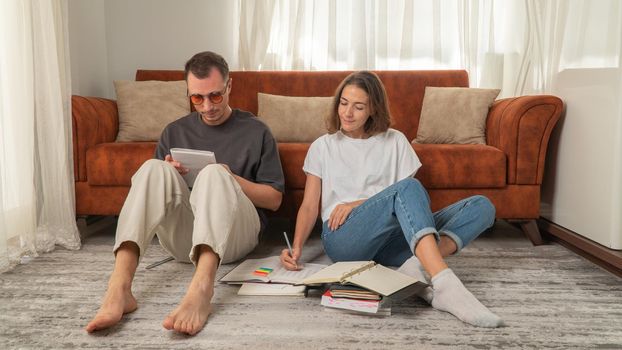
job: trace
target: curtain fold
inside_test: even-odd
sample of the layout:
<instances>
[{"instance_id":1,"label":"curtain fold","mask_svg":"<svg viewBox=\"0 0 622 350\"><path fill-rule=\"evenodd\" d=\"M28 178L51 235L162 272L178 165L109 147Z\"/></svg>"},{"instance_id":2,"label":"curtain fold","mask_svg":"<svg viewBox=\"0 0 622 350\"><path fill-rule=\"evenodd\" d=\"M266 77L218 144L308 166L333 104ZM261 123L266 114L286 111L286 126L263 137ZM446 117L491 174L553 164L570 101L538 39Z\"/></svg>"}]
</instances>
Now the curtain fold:
<instances>
[{"instance_id":1,"label":"curtain fold","mask_svg":"<svg viewBox=\"0 0 622 350\"><path fill-rule=\"evenodd\" d=\"M561 70L576 67L606 67L618 65L620 46L620 2L615 0L592 1L586 0L507 0L502 3L491 0L435 0L431 1L387 0L342 1L328 0L240 1L240 68L244 70L293 70L422 69L467 69L472 87L501 88L501 97L550 92L556 76ZM254 10L260 3L261 11ZM596 37L604 40L587 40ZM258 37L250 33L261 33Z\"/></svg>"},{"instance_id":2,"label":"curtain fold","mask_svg":"<svg viewBox=\"0 0 622 350\"><path fill-rule=\"evenodd\" d=\"M73 185L73 168L71 134L71 120L67 14L67 2L63 0L7 0L0 3L0 107L0 195L0 271L7 271L25 258L53 250L57 244L68 249L79 249L80 239L75 220L75 207Z\"/></svg>"}]
</instances>

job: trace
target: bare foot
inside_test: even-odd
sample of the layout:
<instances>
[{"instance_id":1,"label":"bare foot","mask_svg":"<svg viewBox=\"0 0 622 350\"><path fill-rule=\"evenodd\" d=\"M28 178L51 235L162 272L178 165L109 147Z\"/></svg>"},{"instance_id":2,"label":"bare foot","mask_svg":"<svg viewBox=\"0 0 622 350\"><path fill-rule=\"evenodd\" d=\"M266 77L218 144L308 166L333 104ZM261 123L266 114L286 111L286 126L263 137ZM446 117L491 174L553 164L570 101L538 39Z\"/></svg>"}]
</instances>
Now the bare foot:
<instances>
[{"instance_id":1,"label":"bare foot","mask_svg":"<svg viewBox=\"0 0 622 350\"><path fill-rule=\"evenodd\" d=\"M134 312L137 308L137 302L129 288L113 287L109 287L99 310L95 316L84 329L88 332L91 333L95 331L108 328L118 323L124 314Z\"/></svg>"},{"instance_id":2,"label":"bare foot","mask_svg":"<svg viewBox=\"0 0 622 350\"><path fill-rule=\"evenodd\" d=\"M178 332L194 335L200 331L204 326L211 311L211 298L213 294L213 286L210 285L203 288L198 287L194 288L191 286L178 307L167 316L163 323L163 327L169 330L174 330Z\"/></svg>"}]
</instances>

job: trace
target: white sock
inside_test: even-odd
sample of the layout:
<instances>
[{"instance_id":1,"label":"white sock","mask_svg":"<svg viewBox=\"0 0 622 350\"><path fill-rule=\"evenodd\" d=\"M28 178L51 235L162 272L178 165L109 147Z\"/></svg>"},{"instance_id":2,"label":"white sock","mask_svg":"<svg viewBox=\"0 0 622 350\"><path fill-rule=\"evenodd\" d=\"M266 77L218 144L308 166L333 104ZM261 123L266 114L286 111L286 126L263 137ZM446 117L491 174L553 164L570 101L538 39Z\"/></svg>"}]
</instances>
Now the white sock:
<instances>
[{"instance_id":1,"label":"white sock","mask_svg":"<svg viewBox=\"0 0 622 350\"><path fill-rule=\"evenodd\" d=\"M475 326L492 328L502 326L503 322L501 318L494 314L487 308L477 300L475 296L470 292L466 288L451 269L447 268L433 277L431 282L434 290L434 297L431 304L436 309L448 312L465 322Z\"/></svg>"},{"instance_id":2,"label":"white sock","mask_svg":"<svg viewBox=\"0 0 622 350\"><path fill-rule=\"evenodd\" d=\"M415 278L425 283L429 283L428 279L426 278L425 271L422 266L417 257L413 255L413 256L404 262L397 270L398 271ZM433 296L433 291L431 287L427 287L422 290L416 294L418 296L423 299L431 305L434 294Z\"/></svg>"}]
</instances>

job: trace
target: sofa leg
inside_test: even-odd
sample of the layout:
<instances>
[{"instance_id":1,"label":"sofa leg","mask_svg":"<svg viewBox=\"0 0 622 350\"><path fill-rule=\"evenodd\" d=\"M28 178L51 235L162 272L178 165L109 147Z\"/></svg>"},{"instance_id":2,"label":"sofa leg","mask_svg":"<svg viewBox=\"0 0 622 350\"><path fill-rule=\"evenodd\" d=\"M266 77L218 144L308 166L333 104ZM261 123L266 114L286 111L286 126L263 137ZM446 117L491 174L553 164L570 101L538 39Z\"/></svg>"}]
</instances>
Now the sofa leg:
<instances>
[{"instance_id":1,"label":"sofa leg","mask_svg":"<svg viewBox=\"0 0 622 350\"><path fill-rule=\"evenodd\" d=\"M79 215L77 216L76 217L76 224L81 237L84 237L84 235L87 229L87 216L85 215Z\"/></svg>"},{"instance_id":2,"label":"sofa leg","mask_svg":"<svg viewBox=\"0 0 622 350\"><path fill-rule=\"evenodd\" d=\"M537 225L536 220L527 220L525 221L520 221L519 223L523 231L530 240L534 246L537 246L545 244L539 229Z\"/></svg>"},{"instance_id":3,"label":"sofa leg","mask_svg":"<svg viewBox=\"0 0 622 350\"><path fill-rule=\"evenodd\" d=\"M103 229L107 229L113 225L116 225L117 217L115 216L86 215L85 215L76 215L76 222L80 236L83 239Z\"/></svg>"}]
</instances>

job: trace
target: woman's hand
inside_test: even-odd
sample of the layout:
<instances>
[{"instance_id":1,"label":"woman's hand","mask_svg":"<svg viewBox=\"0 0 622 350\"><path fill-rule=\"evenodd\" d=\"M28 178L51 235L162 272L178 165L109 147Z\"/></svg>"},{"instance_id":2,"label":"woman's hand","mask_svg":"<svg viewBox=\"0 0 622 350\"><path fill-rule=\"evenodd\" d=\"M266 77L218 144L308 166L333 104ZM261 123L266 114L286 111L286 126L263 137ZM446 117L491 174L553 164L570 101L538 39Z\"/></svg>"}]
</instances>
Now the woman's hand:
<instances>
[{"instance_id":1,"label":"woman's hand","mask_svg":"<svg viewBox=\"0 0 622 350\"><path fill-rule=\"evenodd\" d=\"M336 206L331 213L328 220L328 226L331 231L333 231L340 227L346 220L351 212L359 204L356 202L351 202L349 203L343 203Z\"/></svg>"},{"instance_id":2,"label":"woman's hand","mask_svg":"<svg viewBox=\"0 0 622 350\"><path fill-rule=\"evenodd\" d=\"M302 265L298 263L298 261L301 255L302 249L294 247L292 250L292 256L287 248L282 250L280 257L281 264L288 270L302 270Z\"/></svg>"},{"instance_id":3,"label":"woman's hand","mask_svg":"<svg viewBox=\"0 0 622 350\"><path fill-rule=\"evenodd\" d=\"M170 164L182 175L184 175L188 173L189 171L189 169L182 167L181 163L177 161L174 160L171 155L166 155L164 160Z\"/></svg>"}]
</instances>

